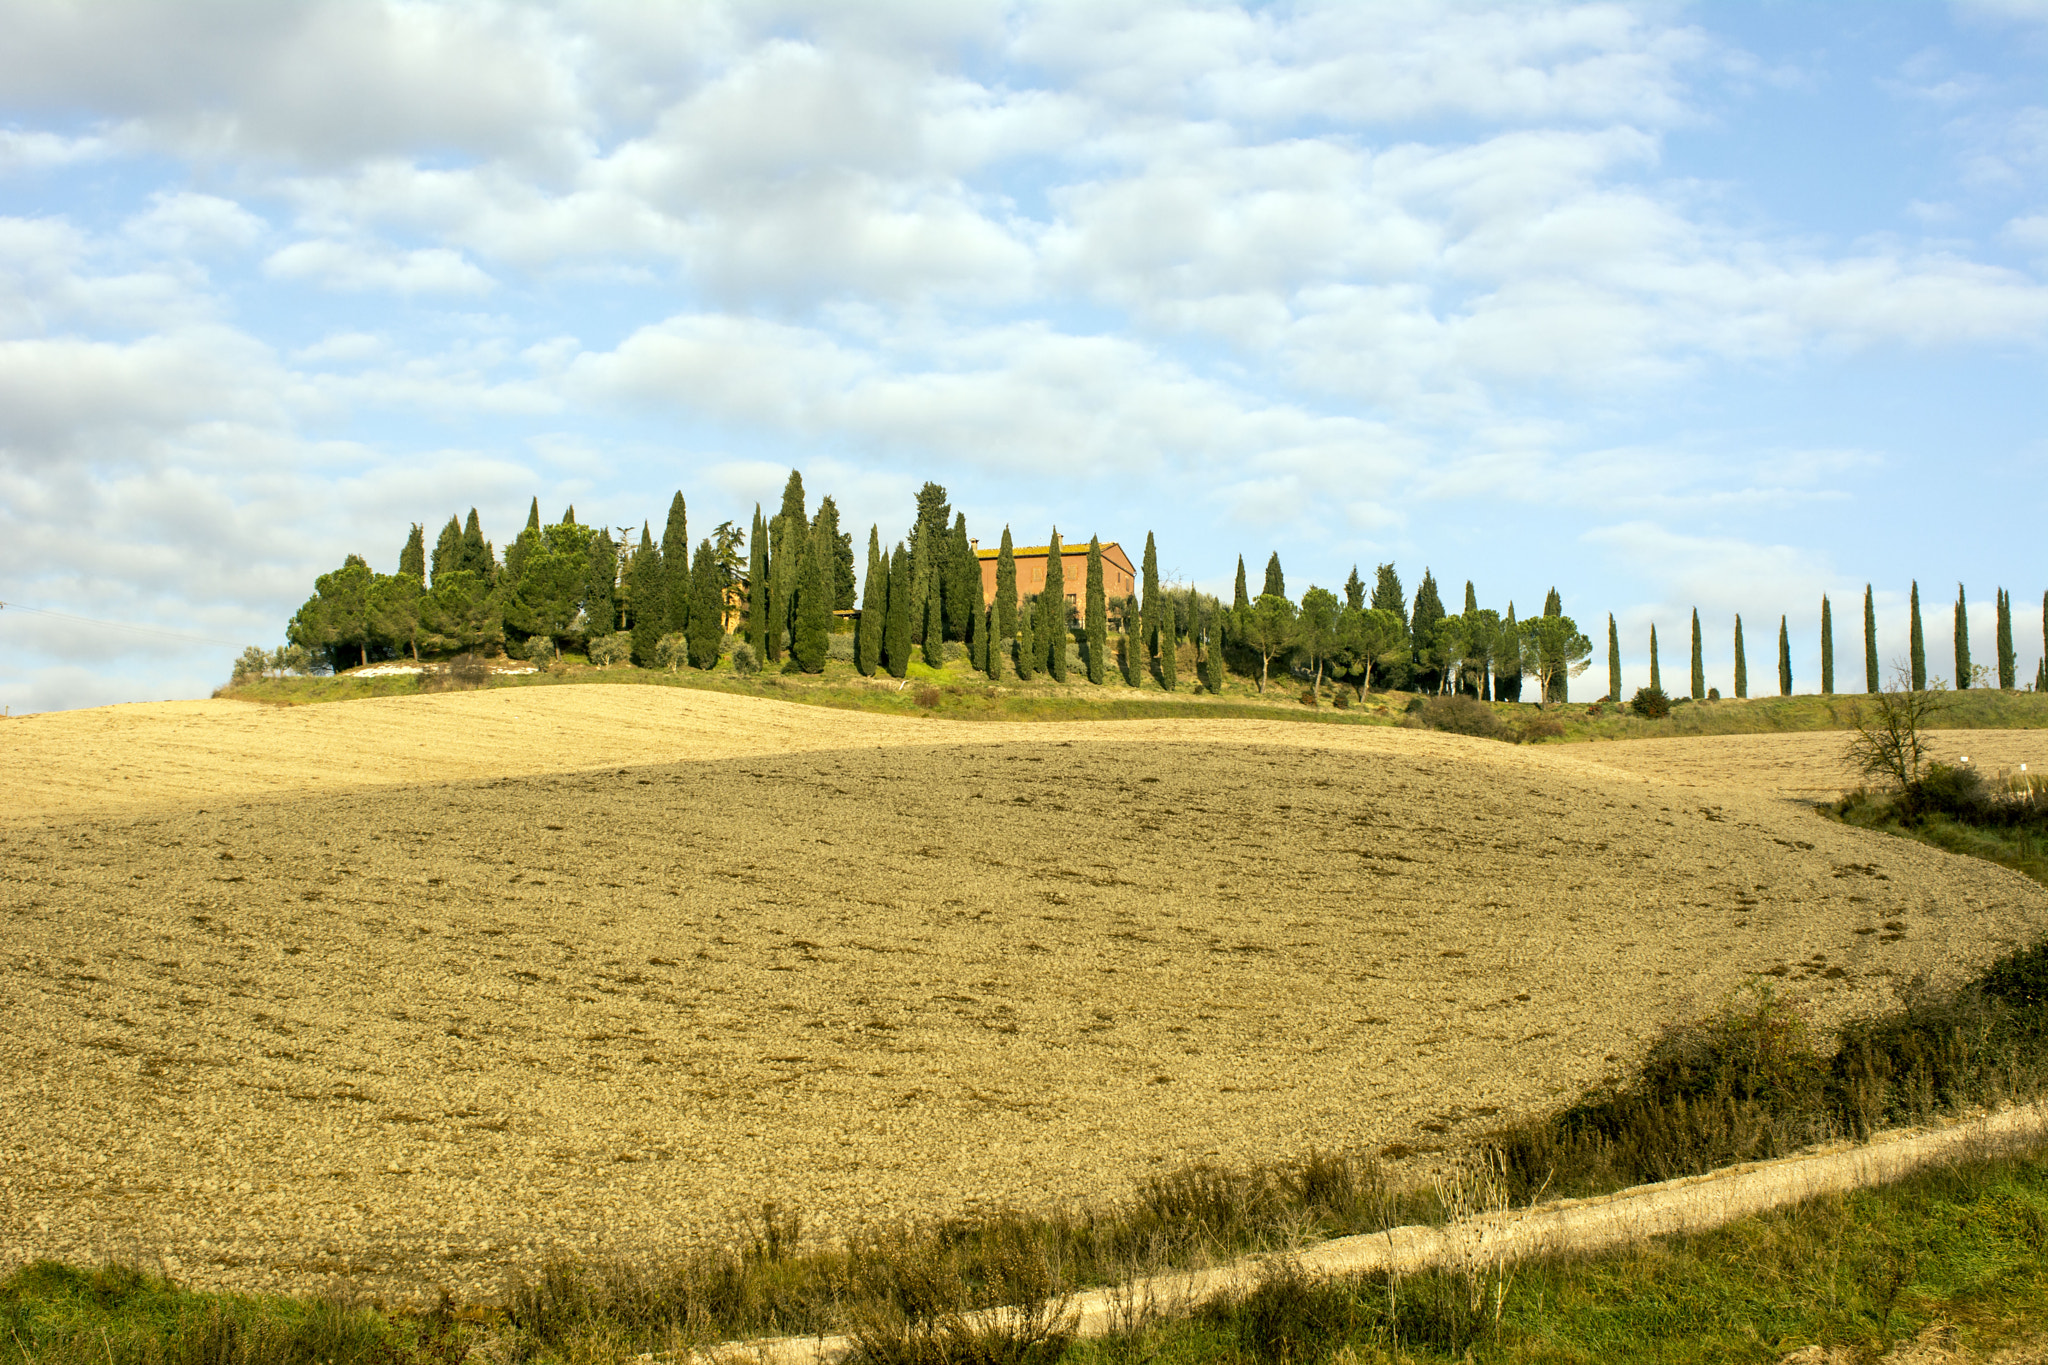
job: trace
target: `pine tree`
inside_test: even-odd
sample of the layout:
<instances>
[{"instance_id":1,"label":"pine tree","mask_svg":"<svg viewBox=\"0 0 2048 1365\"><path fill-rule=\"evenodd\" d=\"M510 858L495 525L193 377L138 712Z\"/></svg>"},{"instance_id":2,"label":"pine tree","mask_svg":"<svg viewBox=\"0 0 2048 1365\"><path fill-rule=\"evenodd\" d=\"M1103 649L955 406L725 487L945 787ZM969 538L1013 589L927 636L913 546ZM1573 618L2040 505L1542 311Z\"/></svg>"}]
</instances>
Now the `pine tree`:
<instances>
[{"instance_id":1,"label":"pine tree","mask_svg":"<svg viewBox=\"0 0 2048 1365\"><path fill-rule=\"evenodd\" d=\"M1690 679L1691 697L1695 700L1704 699L1705 693L1702 636L1698 612L1696 608L1692 612Z\"/></svg>"},{"instance_id":2,"label":"pine tree","mask_svg":"<svg viewBox=\"0 0 2048 1365\"><path fill-rule=\"evenodd\" d=\"M1427 647L1437 625L1445 616L1437 586L1428 567L1416 594L1409 624L1411 640L1417 650ZM1416 657L1416 683L1418 691L1434 693L1440 690L1443 679L1441 672L1426 667L1419 653Z\"/></svg>"},{"instance_id":3,"label":"pine tree","mask_svg":"<svg viewBox=\"0 0 2048 1365\"><path fill-rule=\"evenodd\" d=\"M715 669L721 655L723 642L724 583L711 541L707 538L699 542L689 573L692 592L689 611L689 624L685 634L688 657L691 665L701 670Z\"/></svg>"},{"instance_id":4,"label":"pine tree","mask_svg":"<svg viewBox=\"0 0 2048 1365\"><path fill-rule=\"evenodd\" d=\"M910 618L912 604L911 559L907 549L899 542L890 556L885 628L882 655L886 669L892 677L906 678L912 649Z\"/></svg>"},{"instance_id":5,"label":"pine tree","mask_svg":"<svg viewBox=\"0 0 2048 1365\"><path fill-rule=\"evenodd\" d=\"M2001 587L1997 593L1997 626L1996 643L1999 686L2002 690L2013 690L2016 686L2016 660L2012 630L2010 594Z\"/></svg>"},{"instance_id":6,"label":"pine tree","mask_svg":"<svg viewBox=\"0 0 2048 1365\"><path fill-rule=\"evenodd\" d=\"M1782 614L1778 642L1778 668L1780 691L1780 696L1788 696L1792 694L1793 679L1787 618Z\"/></svg>"},{"instance_id":7,"label":"pine tree","mask_svg":"<svg viewBox=\"0 0 2048 1365\"><path fill-rule=\"evenodd\" d=\"M1912 687L1915 692L1925 691L1927 682L1924 636L1917 583L1914 579L1910 594L1909 660Z\"/></svg>"},{"instance_id":8,"label":"pine tree","mask_svg":"<svg viewBox=\"0 0 2048 1365\"><path fill-rule=\"evenodd\" d=\"M1232 608L1234 612L1241 612L1248 609L1250 601L1248 594L1246 573L1242 554L1237 561Z\"/></svg>"},{"instance_id":9,"label":"pine tree","mask_svg":"<svg viewBox=\"0 0 2048 1365\"><path fill-rule=\"evenodd\" d=\"M1089 545L1085 593L1086 599L1087 677L1092 684L1101 685L1106 679L1105 656L1107 648L1107 610L1099 536L1092 536Z\"/></svg>"},{"instance_id":10,"label":"pine tree","mask_svg":"<svg viewBox=\"0 0 2048 1365\"><path fill-rule=\"evenodd\" d=\"M1830 599L1824 594L1821 615L1821 643L1822 695L1832 695L1834 691L1834 652Z\"/></svg>"},{"instance_id":11,"label":"pine tree","mask_svg":"<svg viewBox=\"0 0 2048 1365\"><path fill-rule=\"evenodd\" d=\"M1006 525L1002 535L997 561L995 600L993 606L996 613L995 641L999 650L1007 650L1018 629L1017 615L1018 599L1011 529Z\"/></svg>"},{"instance_id":12,"label":"pine tree","mask_svg":"<svg viewBox=\"0 0 2048 1365\"><path fill-rule=\"evenodd\" d=\"M1654 691L1662 691L1658 644L1656 628L1653 623L1650 630L1650 643L1649 647L1650 661L1650 688Z\"/></svg>"},{"instance_id":13,"label":"pine tree","mask_svg":"<svg viewBox=\"0 0 2048 1365\"><path fill-rule=\"evenodd\" d=\"M687 525L687 509L682 493L678 490L673 494L659 550L664 572L665 605L662 614L663 633L687 633L693 588Z\"/></svg>"},{"instance_id":14,"label":"pine tree","mask_svg":"<svg viewBox=\"0 0 2048 1365\"><path fill-rule=\"evenodd\" d=\"M629 564L629 592L631 605L632 659L641 668L657 667L656 647L663 634L667 616L666 567L651 536L651 525L643 523L642 539Z\"/></svg>"},{"instance_id":15,"label":"pine tree","mask_svg":"<svg viewBox=\"0 0 2048 1365\"><path fill-rule=\"evenodd\" d=\"M1279 557L1276 551L1271 554L1266 570L1262 595L1269 594L1285 598L1287 596Z\"/></svg>"},{"instance_id":16,"label":"pine tree","mask_svg":"<svg viewBox=\"0 0 2048 1365\"><path fill-rule=\"evenodd\" d=\"M828 528L821 517L806 539L796 588L795 619L791 642L791 656L801 671L811 674L822 673L829 652L836 559L836 528Z\"/></svg>"},{"instance_id":17,"label":"pine tree","mask_svg":"<svg viewBox=\"0 0 2048 1365\"><path fill-rule=\"evenodd\" d=\"M862 676L873 676L880 662L886 614L887 570L880 551L878 525L872 525L861 600L856 642L856 668Z\"/></svg>"},{"instance_id":18,"label":"pine tree","mask_svg":"<svg viewBox=\"0 0 2048 1365\"><path fill-rule=\"evenodd\" d=\"M496 579L497 567L490 544L482 535L477 509L473 507L469 510L462 537L463 559L459 567L478 574L488 582ZM537 499L534 512L537 519Z\"/></svg>"},{"instance_id":19,"label":"pine tree","mask_svg":"<svg viewBox=\"0 0 2048 1365\"><path fill-rule=\"evenodd\" d=\"M1734 695L1738 698L1748 698L1748 679L1746 663L1746 654L1741 617L1739 613L1735 616L1734 641Z\"/></svg>"},{"instance_id":20,"label":"pine tree","mask_svg":"<svg viewBox=\"0 0 2048 1365\"><path fill-rule=\"evenodd\" d=\"M1961 689L1970 687L1973 673L1966 610L1966 601L1963 586L1959 582L1958 593L1954 609L1954 659L1956 670L1956 688Z\"/></svg>"},{"instance_id":21,"label":"pine tree","mask_svg":"<svg viewBox=\"0 0 2048 1365\"><path fill-rule=\"evenodd\" d=\"M1154 536L1149 530L1142 560L1141 578L1143 593L1140 630L1141 672L1150 670L1146 666L1159 651L1160 585Z\"/></svg>"},{"instance_id":22,"label":"pine tree","mask_svg":"<svg viewBox=\"0 0 2048 1365\"><path fill-rule=\"evenodd\" d=\"M748 605L746 633L757 662L765 663L768 659L769 624L771 616L768 562L768 535L760 506L757 502L752 522L750 540Z\"/></svg>"},{"instance_id":23,"label":"pine tree","mask_svg":"<svg viewBox=\"0 0 2048 1365\"><path fill-rule=\"evenodd\" d=\"M423 524L413 523L400 554L397 573L409 576L424 585L426 574L426 559L423 536Z\"/></svg>"},{"instance_id":24,"label":"pine tree","mask_svg":"<svg viewBox=\"0 0 2048 1365\"><path fill-rule=\"evenodd\" d=\"M464 550L460 519L452 514L449 521L441 530L431 558L431 581L439 582L445 574L457 571L463 567Z\"/></svg>"},{"instance_id":25,"label":"pine tree","mask_svg":"<svg viewBox=\"0 0 2048 1365\"><path fill-rule=\"evenodd\" d=\"M1614 616L1610 612L1609 619L1608 643L1609 663L1609 687L1607 700L1611 703L1620 703L1622 690L1621 659L1617 628Z\"/></svg>"},{"instance_id":26,"label":"pine tree","mask_svg":"<svg viewBox=\"0 0 2048 1365\"><path fill-rule=\"evenodd\" d=\"M1871 587L1867 582L1864 603L1864 627L1866 692L1872 694L1880 692L1880 680L1873 595Z\"/></svg>"},{"instance_id":27,"label":"pine tree","mask_svg":"<svg viewBox=\"0 0 2048 1365\"><path fill-rule=\"evenodd\" d=\"M1047 670L1056 682L1065 683L1067 676L1067 648L1070 638L1067 620L1067 605L1064 589L1063 548L1059 534L1054 527L1049 545L1044 594L1040 597L1044 612L1045 639L1042 645L1047 657Z\"/></svg>"},{"instance_id":28,"label":"pine tree","mask_svg":"<svg viewBox=\"0 0 2048 1365\"><path fill-rule=\"evenodd\" d=\"M1362 610L1365 605L1364 586L1355 563L1344 585L1344 593L1346 604L1352 610Z\"/></svg>"}]
</instances>

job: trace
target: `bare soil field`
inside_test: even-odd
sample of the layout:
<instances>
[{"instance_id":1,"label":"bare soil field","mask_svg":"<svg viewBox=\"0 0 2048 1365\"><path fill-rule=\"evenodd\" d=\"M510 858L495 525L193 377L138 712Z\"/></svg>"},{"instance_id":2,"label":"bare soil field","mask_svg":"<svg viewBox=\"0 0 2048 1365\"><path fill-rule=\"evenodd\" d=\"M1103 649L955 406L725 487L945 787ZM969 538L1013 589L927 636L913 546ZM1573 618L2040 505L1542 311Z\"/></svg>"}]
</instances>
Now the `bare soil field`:
<instances>
[{"instance_id":1,"label":"bare soil field","mask_svg":"<svg viewBox=\"0 0 2048 1365\"><path fill-rule=\"evenodd\" d=\"M1843 758L1846 736L1838 730L1780 734L1722 735L1562 746L1552 752L1638 774L1681 787L1735 789L1776 794L1809 802L1825 800L1864 781ZM2029 763L2032 771L2048 770L2048 730L1953 730L1932 732L1933 758L1952 764L1965 757L1987 774Z\"/></svg>"},{"instance_id":2,"label":"bare soil field","mask_svg":"<svg viewBox=\"0 0 2048 1365\"><path fill-rule=\"evenodd\" d=\"M649 1253L726 1235L765 1198L802 1211L812 1229L1117 1197L1142 1175L1194 1160L1250 1162L1322 1148L1426 1147L1554 1102L1632 1059L1652 1034L1762 974L1808 1002L1818 1025L1885 1007L1915 972L1951 981L2048 928L2048 893L2006 870L1826 822L1769 788L1683 786L1678 756L1644 774L1602 762L1628 745L1522 748L1411 731L1224 721L980 727L874 717L662 689L591 687L414 698L287 710L194 703L8 723L14 813L0 824L0 1269L35 1255L157 1257L201 1287L319 1289L342 1277L393 1298L448 1289L484 1301L549 1248Z\"/></svg>"}]
</instances>

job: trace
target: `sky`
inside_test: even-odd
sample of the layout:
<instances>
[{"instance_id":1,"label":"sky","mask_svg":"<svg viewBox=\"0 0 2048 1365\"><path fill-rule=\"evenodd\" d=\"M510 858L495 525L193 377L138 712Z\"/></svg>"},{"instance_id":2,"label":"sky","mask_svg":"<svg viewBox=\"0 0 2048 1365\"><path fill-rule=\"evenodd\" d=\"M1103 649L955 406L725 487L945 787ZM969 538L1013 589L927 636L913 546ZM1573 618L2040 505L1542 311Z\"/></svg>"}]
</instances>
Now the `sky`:
<instances>
[{"instance_id":1,"label":"sky","mask_svg":"<svg viewBox=\"0 0 2048 1365\"><path fill-rule=\"evenodd\" d=\"M1932 673L1949 677L1954 595L1966 588L1975 658L1991 659L1995 592L2012 591L2023 684L2041 656L2048 483L2048 2L1639 4L1042 4L941 0L736 4L74 3L0 3L0 705L23 712L208 695L246 644L275 645L315 578L353 552L392 572L408 531L474 508L501 549L537 496L544 517L658 529L681 489L694 538L776 502L791 467L857 537L901 538L924 480L942 483L978 538L1157 541L1164 575L1227 595L1240 554L1254 579L1277 550L1291 596L1392 561L1411 594L1427 567L1455 610L1470 579L1482 606L1538 611L1549 588L1596 642L1616 617L1629 689L1647 681L1649 627L1682 686L1690 612L1701 613L1709 683L1730 690L1734 615L1743 615L1754 692L1774 686L1776 626L1787 618L1797 691L1818 687L1820 598L1832 595L1842 685L1860 682L1860 598L1872 584L1885 662L1904 656L1908 586L1921 584ZM1575 696L1604 685L1603 649Z\"/></svg>"}]
</instances>

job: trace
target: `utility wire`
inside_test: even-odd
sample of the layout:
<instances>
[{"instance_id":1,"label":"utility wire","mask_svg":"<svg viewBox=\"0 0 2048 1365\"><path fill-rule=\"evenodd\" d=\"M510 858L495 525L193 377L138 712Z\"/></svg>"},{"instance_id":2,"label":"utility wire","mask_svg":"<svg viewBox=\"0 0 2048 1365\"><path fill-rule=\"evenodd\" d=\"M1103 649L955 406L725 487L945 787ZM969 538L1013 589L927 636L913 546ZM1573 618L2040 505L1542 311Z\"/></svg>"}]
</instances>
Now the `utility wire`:
<instances>
[{"instance_id":1,"label":"utility wire","mask_svg":"<svg viewBox=\"0 0 2048 1365\"><path fill-rule=\"evenodd\" d=\"M118 630L161 636L191 642L225 646L231 648L241 647L234 642L128 623L104 621L51 610L32 607L13 602L0 602L0 609L19 611Z\"/></svg>"}]
</instances>

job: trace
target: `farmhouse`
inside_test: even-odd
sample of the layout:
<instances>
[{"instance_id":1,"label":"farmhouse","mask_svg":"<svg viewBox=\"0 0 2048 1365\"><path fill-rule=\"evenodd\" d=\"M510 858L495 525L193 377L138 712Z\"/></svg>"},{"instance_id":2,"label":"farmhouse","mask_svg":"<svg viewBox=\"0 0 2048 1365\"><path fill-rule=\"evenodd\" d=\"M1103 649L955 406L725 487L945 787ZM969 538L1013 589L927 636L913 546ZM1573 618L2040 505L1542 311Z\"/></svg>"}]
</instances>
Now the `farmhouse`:
<instances>
[{"instance_id":1,"label":"farmhouse","mask_svg":"<svg viewBox=\"0 0 2048 1365\"><path fill-rule=\"evenodd\" d=\"M1101 546L1105 599L1112 601L1134 594L1136 586L1135 569L1118 542L1110 541ZM1044 590L1050 546L1013 547L1017 593L1020 601ZM1078 545L1062 545L1063 590L1067 601L1077 614L1085 609L1087 547L1085 542ZM998 549L981 549L976 541L973 545L980 564L985 605L993 603L996 589Z\"/></svg>"}]
</instances>

